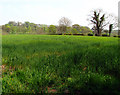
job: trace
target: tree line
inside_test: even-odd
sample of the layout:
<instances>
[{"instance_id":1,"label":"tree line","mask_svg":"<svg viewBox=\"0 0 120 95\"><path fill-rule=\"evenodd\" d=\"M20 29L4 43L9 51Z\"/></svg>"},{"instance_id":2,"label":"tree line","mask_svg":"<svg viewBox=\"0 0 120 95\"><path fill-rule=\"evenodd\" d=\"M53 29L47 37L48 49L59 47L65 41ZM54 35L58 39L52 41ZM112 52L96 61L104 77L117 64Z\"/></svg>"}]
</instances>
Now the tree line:
<instances>
[{"instance_id":1,"label":"tree line","mask_svg":"<svg viewBox=\"0 0 120 95\"><path fill-rule=\"evenodd\" d=\"M75 24L71 26L64 24L60 24L59 26L55 25L48 25L38 24L27 22L21 23L19 22L17 23L13 21L9 21L11 22L8 22L8 24L2 25L2 31L5 32L12 34L21 33L30 33L45 34L57 34L72 33L91 33L92 31L89 27L85 26L81 26L77 24ZM61 19L65 18L63 19L67 19L68 18L64 17Z\"/></svg>"},{"instance_id":2,"label":"tree line","mask_svg":"<svg viewBox=\"0 0 120 95\"><path fill-rule=\"evenodd\" d=\"M109 15L103 12L102 10L98 9L97 10L93 10L89 15L87 20L91 23L89 24L92 25L92 29L88 28L90 27L85 26L81 26L78 24L76 24L72 25L72 23L70 19L66 17L62 17L60 20L59 18L58 25L47 25L31 23L27 21L23 23L19 22L9 21L8 24L2 25L2 31L8 33L12 34L21 33L27 33L44 34L80 34L80 33L85 35L88 34L93 34L99 36L103 33L102 32L106 33L107 35L109 32L109 37L113 29L117 27L117 17L114 16L110 14ZM109 27L109 30L105 30L106 27Z\"/></svg>"}]
</instances>

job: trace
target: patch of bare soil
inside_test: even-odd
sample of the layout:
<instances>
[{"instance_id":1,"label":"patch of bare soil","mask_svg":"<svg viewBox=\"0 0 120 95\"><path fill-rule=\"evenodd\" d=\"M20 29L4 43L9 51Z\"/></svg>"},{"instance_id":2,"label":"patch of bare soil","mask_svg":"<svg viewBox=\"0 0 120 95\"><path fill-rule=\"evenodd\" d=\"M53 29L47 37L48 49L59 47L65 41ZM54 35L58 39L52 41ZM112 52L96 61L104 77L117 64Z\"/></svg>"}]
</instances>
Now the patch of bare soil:
<instances>
[{"instance_id":1,"label":"patch of bare soil","mask_svg":"<svg viewBox=\"0 0 120 95\"><path fill-rule=\"evenodd\" d=\"M47 92L50 93L57 93L57 90L55 89L53 89L49 87L47 87Z\"/></svg>"}]
</instances>

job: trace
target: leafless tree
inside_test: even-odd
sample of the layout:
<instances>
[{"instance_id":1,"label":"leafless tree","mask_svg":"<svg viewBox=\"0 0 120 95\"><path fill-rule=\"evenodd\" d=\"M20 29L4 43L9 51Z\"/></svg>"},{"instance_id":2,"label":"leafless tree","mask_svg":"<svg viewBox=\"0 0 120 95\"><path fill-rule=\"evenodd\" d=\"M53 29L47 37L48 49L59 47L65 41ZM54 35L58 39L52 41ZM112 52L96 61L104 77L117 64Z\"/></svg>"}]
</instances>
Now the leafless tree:
<instances>
[{"instance_id":1,"label":"leafless tree","mask_svg":"<svg viewBox=\"0 0 120 95\"><path fill-rule=\"evenodd\" d=\"M112 25L112 27L108 29L110 30L115 29L118 25L117 17L111 14L108 14L102 11L102 9L98 9L91 11L91 12L88 19L86 20L89 20L91 25L93 25L94 29L97 29L94 31L97 31L97 35L99 35L100 36L102 31L106 28L107 28Z\"/></svg>"},{"instance_id":2,"label":"leafless tree","mask_svg":"<svg viewBox=\"0 0 120 95\"><path fill-rule=\"evenodd\" d=\"M67 27L71 26L72 23L71 20L66 17L62 17L58 22L59 23L59 27L58 28L60 29L58 29L61 33L65 33L67 29Z\"/></svg>"}]
</instances>

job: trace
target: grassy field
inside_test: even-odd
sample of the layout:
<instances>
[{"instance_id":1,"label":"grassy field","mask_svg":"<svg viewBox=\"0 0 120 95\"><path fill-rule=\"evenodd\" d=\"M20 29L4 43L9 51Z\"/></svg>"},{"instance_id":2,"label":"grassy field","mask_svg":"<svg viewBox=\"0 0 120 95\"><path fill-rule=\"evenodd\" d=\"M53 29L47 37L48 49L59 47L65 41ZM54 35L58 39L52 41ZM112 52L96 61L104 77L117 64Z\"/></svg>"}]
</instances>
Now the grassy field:
<instances>
[{"instance_id":1,"label":"grassy field","mask_svg":"<svg viewBox=\"0 0 120 95\"><path fill-rule=\"evenodd\" d=\"M74 36L40 35L3 35L2 38L2 74L3 79L2 82L2 89L4 93L75 93L79 94L84 93L109 93L120 94L120 60L119 62L120 57L118 51L119 48L118 43L118 38L108 37L96 37L78 36Z\"/></svg>"}]
</instances>

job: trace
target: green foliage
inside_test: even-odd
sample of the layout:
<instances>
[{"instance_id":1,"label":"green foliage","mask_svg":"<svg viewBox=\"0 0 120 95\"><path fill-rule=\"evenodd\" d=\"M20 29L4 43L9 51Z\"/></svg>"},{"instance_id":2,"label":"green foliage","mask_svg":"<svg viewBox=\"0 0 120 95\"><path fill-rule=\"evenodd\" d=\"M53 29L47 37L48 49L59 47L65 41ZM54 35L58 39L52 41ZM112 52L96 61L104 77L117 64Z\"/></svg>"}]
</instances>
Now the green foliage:
<instances>
[{"instance_id":1,"label":"green foliage","mask_svg":"<svg viewBox=\"0 0 120 95\"><path fill-rule=\"evenodd\" d=\"M91 33L92 33L94 32L90 29L87 30Z\"/></svg>"},{"instance_id":2,"label":"green foliage","mask_svg":"<svg viewBox=\"0 0 120 95\"><path fill-rule=\"evenodd\" d=\"M31 32L31 26L27 26L29 27L25 27L25 31L26 33L29 32L27 33Z\"/></svg>"},{"instance_id":3,"label":"green foliage","mask_svg":"<svg viewBox=\"0 0 120 95\"><path fill-rule=\"evenodd\" d=\"M78 33L77 29L75 28L73 28L72 31L72 33Z\"/></svg>"},{"instance_id":4,"label":"green foliage","mask_svg":"<svg viewBox=\"0 0 120 95\"><path fill-rule=\"evenodd\" d=\"M54 25L50 25L49 28L49 34L56 34L56 27Z\"/></svg>"},{"instance_id":5,"label":"green foliage","mask_svg":"<svg viewBox=\"0 0 120 95\"><path fill-rule=\"evenodd\" d=\"M9 24L5 24L5 28L3 29L7 32L11 32L10 31L11 28Z\"/></svg>"},{"instance_id":6,"label":"green foliage","mask_svg":"<svg viewBox=\"0 0 120 95\"><path fill-rule=\"evenodd\" d=\"M17 32L17 27L12 25L11 26L10 33L13 34Z\"/></svg>"},{"instance_id":7,"label":"green foliage","mask_svg":"<svg viewBox=\"0 0 120 95\"><path fill-rule=\"evenodd\" d=\"M89 27L84 26L80 26L80 33L84 33L82 34L87 35L90 33L94 33L93 32Z\"/></svg>"},{"instance_id":8,"label":"green foliage","mask_svg":"<svg viewBox=\"0 0 120 95\"><path fill-rule=\"evenodd\" d=\"M72 33L72 30L71 32L72 28L73 27L67 27L66 33Z\"/></svg>"},{"instance_id":9,"label":"green foliage","mask_svg":"<svg viewBox=\"0 0 120 95\"><path fill-rule=\"evenodd\" d=\"M8 22L10 23L2 26L3 32L7 32L13 34L57 34L72 33L86 33L84 34L92 32L89 27L79 26L78 24L74 24L71 28L71 26L67 26L63 25L58 26L50 25L48 28L48 25L40 24L36 24L28 22L26 22L22 24L21 25L19 21L18 23L12 22Z\"/></svg>"},{"instance_id":10,"label":"green foliage","mask_svg":"<svg viewBox=\"0 0 120 95\"><path fill-rule=\"evenodd\" d=\"M6 35L1 37L3 37L3 41L2 48L3 46L2 59L2 64L6 66L5 67L2 72L3 79L2 80L2 89L3 93L40 93L49 92L48 88L52 89L58 93L70 92L71 93L89 93L93 94L95 93L99 94L105 91L108 95L108 93L116 94L116 93L120 94L120 86L119 88L120 82L119 78L120 72L120 70L119 53L117 53L119 49L118 42L118 38L96 37L69 36L41 35Z\"/></svg>"},{"instance_id":11,"label":"green foliage","mask_svg":"<svg viewBox=\"0 0 120 95\"><path fill-rule=\"evenodd\" d=\"M74 27L79 33L80 31L80 25L76 24L72 25L73 29Z\"/></svg>"},{"instance_id":12,"label":"green foliage","mask_svg":"<svg viewBox=\"0 0 120 95\"><path fill-rule=\"evenodd\" d=\"M16 23L12 21L10 22L9 23L2 26L2 28L3 32L7 32L11 34L33 34L31 33L36 34L44 34L48 32L48 26L46 25L39 25L39 26L36 24L28 22L23 23L23 24L20 22Z\"/></svg>"}]
</instances>

